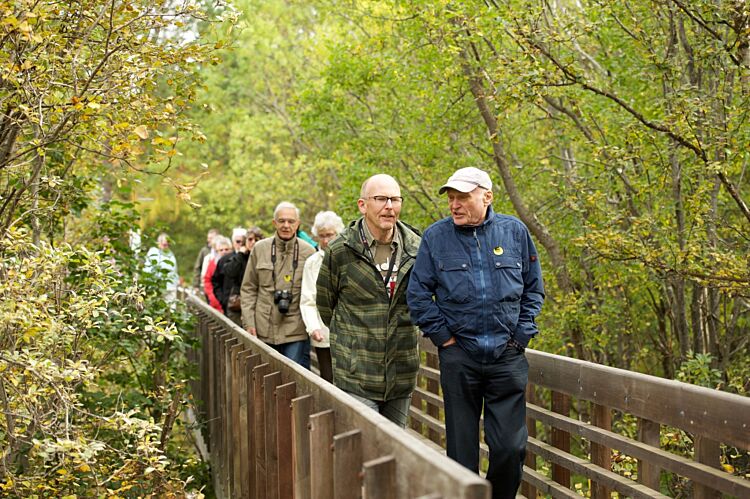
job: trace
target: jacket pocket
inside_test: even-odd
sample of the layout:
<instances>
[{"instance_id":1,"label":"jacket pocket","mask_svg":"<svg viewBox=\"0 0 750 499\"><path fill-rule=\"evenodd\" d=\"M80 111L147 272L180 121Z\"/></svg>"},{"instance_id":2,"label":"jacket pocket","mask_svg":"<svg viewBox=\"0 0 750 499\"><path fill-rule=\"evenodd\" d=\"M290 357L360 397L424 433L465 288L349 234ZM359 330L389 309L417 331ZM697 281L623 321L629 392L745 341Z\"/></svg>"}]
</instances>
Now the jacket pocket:
<instances>
[{"instance_id":1,"label":"jacket pocket","mask_svg":"<svg viewBox=\"0 0 750 499\"><path fill-rule=\"evenodd\" d=\"M494 275L493 282L498 294L499 301L512 301L519 300L523 292L524 287L522 271L522 263L520 258L510 256L494 257Z\"/></svg>"},{"instance_id":2,"label":"jacket pocket","mask_svg":"<svg viewBox=\"0 0 750 499\"><path fill-rule=\"evenodd\" d=\"M269 262L258 262L256 268L258 279L259 288L263 289L274 288L273 275L273 265Z\"/></svg>"},{"instance_id":3,"label":"jacket pocket","mask_svg":"<svg viewBox=\"0 0 750 499\"><path fill-rule=\"evenodd\" d=\"M473 292L473 281L470 262L466 259L456 258L439 260L438 264L440 275L440 281L442 285L438 289L437 293L439 301L445 301L455 303L467 303L471 300Z\"/></svg>"}]
</instances>

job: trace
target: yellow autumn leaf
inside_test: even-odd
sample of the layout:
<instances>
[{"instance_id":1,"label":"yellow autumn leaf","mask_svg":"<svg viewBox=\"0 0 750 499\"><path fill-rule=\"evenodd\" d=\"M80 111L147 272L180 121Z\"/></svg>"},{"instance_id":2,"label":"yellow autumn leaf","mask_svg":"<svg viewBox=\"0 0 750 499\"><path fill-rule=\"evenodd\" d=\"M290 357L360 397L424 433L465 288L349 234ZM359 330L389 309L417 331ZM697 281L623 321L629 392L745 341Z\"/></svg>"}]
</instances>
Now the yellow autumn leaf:
<instances>
[{"instance_id":1,"label":"yellow autumn leaf","mask_svg":"<svg viewBox=\"0 0 750 499\"><path fill-rule=\"evenodd\" d=\"M81 464L78 468L79 471L84 472L88 472L91 470L90 466L84 463L85 464Z\"/></svg>"},{"instance_id":2,"label":"yellow autumn leaf","mask_svg":"<svg viewBox=\"0 0 750 499\"><path fill-rule=\"evenodd\" d=\"M149 137L149 133L147 127L144 125L139 125L134 129L134 133L140 138L144 140L148 138Z\"/></svg>"},{"instance_id":3,"label":"yellow autumn leaf","mask_svg":"<svg viewBox=\"0 0 750 499\"><path fill-rule=\"evenodd\" d=\"M735 472L735 468L730 464L724 463L722 466L723 470L729 473L733 473Z\"/></svg>"}]
</instances>

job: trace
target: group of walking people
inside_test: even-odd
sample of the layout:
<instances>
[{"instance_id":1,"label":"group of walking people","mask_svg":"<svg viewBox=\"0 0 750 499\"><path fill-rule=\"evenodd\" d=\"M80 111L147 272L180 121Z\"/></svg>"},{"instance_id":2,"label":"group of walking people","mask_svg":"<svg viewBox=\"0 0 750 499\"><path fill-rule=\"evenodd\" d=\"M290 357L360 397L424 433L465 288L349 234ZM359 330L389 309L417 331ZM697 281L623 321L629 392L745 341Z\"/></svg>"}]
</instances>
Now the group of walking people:
<instances>
[{"instance_id":1,"label":"group of walking people","mask_svg":"<svg viewBox=\"0 0 750 499\"><path fill-rule=\"evenodd\" d=\"M340 217L331 211L318 212L312 227L313 241L300 228L300 210L290 202L279 203L273 213L274 234L265 239L260 229L234 229L231 240L209 232L208 242L214 246L196 259L196 288L201 286L211 304L255 336L290 359L309 369L311 345L315 347L321 377L404 428L419 366L418 334L428 337L438 348L445 413L448 456L477 473L479 469L480 419L484 411L484 436L490 452L487 476L493 487L493 498L514 497L521 481L527 435L525 423L525 392L529 368L523 351L537 332L535 320L541 309L544 293L539 256L526 226L515 217L494 213L492 182L487 172L471 167L458 169L438 191L446 195L450 216L431 225L422 233L399 219L404 200L397 180L383 173L364 180L357 203L361 216L345 225Z\"/></svg>"}]
</instances>

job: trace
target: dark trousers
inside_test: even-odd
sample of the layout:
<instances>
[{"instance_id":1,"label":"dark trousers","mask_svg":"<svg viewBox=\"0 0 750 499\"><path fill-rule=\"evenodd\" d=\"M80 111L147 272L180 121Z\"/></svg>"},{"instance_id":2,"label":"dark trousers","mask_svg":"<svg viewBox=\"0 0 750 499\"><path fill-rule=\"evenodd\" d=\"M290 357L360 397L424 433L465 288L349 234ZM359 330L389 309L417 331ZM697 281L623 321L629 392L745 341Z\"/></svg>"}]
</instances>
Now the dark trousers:
<instances>
[{"instance_id":1,"label":"dark trousers","mask_svg":"<svg viewBox=\"0 0 750 499\"><path fill-rule=\"evenodd\" d=\"M329 383L333 383L333 377L332 362L331 351L329 347L315 347L315 350L318 362L318 366L320 374L320 377L329 382Z\"/></svg>"},{"instance_id":2,"label":"dark trousers","mask_svg":"<svg viewBox=\"0 0 750 499\"><path fill-rule=\"evenodd\" d=\"M520 484L528 434L525 422L525 390L528 379L528 364L524 354L515 348L508 346L499 359L486 363L471 357L458 344L439 349L441 380L445 407L447 455L475 473L479 471L479 420L484 406L484 427L485 441L489 449L489 466L486 478L492 483L493 499L514 498Z\"/></svg>"}]
</instances>

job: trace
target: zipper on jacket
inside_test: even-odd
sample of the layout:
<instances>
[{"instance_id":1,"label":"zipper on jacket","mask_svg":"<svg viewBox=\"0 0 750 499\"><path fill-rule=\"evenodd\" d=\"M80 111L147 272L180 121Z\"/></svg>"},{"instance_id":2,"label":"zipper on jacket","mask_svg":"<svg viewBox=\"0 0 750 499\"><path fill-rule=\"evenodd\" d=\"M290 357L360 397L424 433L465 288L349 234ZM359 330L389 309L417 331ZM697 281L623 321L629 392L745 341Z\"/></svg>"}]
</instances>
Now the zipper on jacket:
<instances>
[{"instance_id":1,"label":"zipper on jacket","mask_svg":"<svg viewBox=\"0 0 750 499\"><path fill-rule=\"evenodd\" d=\"M481 349L484 358L488 358L492 354L489 350L489 336L486 325L486 315L484 312L486 309L486 288L483 263L481 251L481 244L477 234L477 229L473 228L473 236L476 242L477 248L477 257L479 268L479 273L481 290L482 304L482 311L481 315L483 319L481 341Z\"/></svg>"}]
</instances>

